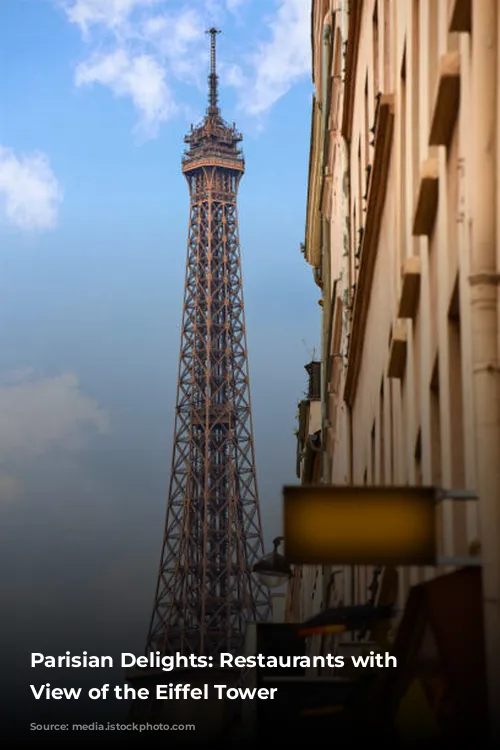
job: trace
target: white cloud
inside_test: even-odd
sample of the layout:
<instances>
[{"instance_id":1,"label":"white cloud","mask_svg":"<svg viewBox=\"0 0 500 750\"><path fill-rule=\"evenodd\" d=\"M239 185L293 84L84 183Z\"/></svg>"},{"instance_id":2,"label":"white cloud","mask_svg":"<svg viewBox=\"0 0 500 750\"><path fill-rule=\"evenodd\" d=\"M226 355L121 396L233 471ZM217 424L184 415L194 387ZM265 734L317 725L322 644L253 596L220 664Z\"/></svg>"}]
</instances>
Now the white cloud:
<instances>
[{"instance_id":1,"label":"white cloud","mask_svg":"<svg viewBox=\"0 0 500 750\"><path fill-rule=\"evenodd\" d=\"M202 39L204 35L204 30L199 13L192 9L187 9L175 14L171 13L151 16L145 19L142 25L145 41L152 43L170 58L187 55L191 44Z\"/></svg>"},{"instance_id":2,"label":"white cloud","mask_svg":"<svg viewBox=\"0 0 500 750\"><path fill-rule=\"evenodd\" d=\"M247 1L248 0L226 0L225 4L228 10L228 11L233 12L240 9Z\"/></svg>"},{"instance_id":3,"label":"white cloud","mask_svg":"<svg viewBox=\"0 0 500 750\"><path fill-rule=\"evenodd\" d=\"M241 88L245 85L246 81L242 68L238 64L220 65L220 76L225 85L237 88Z\"/></svg>"},{"instance_id":4,"label":"white cloud","mask_svg":"<svg viewBox=\"0 0 500 750\"><path fill-rule=\"evenodd\" d=\"M79 66L76 72L76 84L80 86L98 83L109 87L116 97L129 97L140 114L138 129L144 137L156 137L160 123L167 121L176 110L169 88L165 80L165 72L161 65L152 57L145 55L133 57L121 49L113 53L92 58Z\"/></svg>"},{"instance_id":5,"label":"white cloud","mask_svg":"<svg viewBox=\"0 0 500 750\"><path fill-rule=\"evenodd\" d=\"M261 115L270 109L295 83L306 75L310 69L310 6L305 0L282 0L276 13L268 22L271 33L271 40L261 45L254 59L255 72L252 80L246 80L245 90L242 94L242 108L252 115Z\"/></svg>"},{"instance_id":6,"label":"white cloud","mask_svg":"<svg viewBox=\"0 0 500 750\"><path fill-rule=\"evenodd\" d=\"M153 138L157 136L160 125L173 117L179 110L172 93L172 77L196 82L199 69L199 55L193 53L193 48L200 46L204 29L199 12L191 8L164 11L164 1L157 0L66 0L64 7L69 21L80 26L86 40L95 49L86 60L77 66L75 80L77 86L96 84L108 87L115 96L130 98L139 116L136 129L143 138Z\"/></svg>"},{"instance_id":7,"label":"white cloud","mask_svg":"<svg viewBox=\"0 0 500 750\"><path fill-rule=\"evenodd\" d=\"M145 18L141 23L138 35L145 47L157 55L167 73L179 81L192 83L197 81L201 72L206 73L208 49L206 45L203 20L199 12L191 8L179 11L152 15Z\"/></svg>"},{"instance_id":8,"label":"white cloud","mask_svg":"<svg viewBox=\"0 0 500 750\"><path fill-rule=\"evenodd\" d=\"M0 145L0 220L17 228L25 230L51 230L57 225L58 211L62 198L62 191L49 163L47 156L41 153L21 156L16 155L13 150Z\"/></svg>"},{"instance_id":9,"label":"white cloud","mask_svg":"<svg viewBox=\"0 0 500 750\"><path fill-rule=\"evenodd\" d=\"M66 450L76 450L82 446L86 432L89 428L100 433L107 433L109 429L109 418L106 412L101 409L97 403L81 392L77 376L72 373L64 373L52 378L38 379L30 371L13 374L9 381L4 381L0 387L0 455L3 462L38 457L55 448L62 448Z\"/></svg>"},{"instance_id":10,"label":"white cloud","mask_svg":"<svg viewBox=\"0 0 500 750\"><path fill-rule=\"evenodd\" d=\"M208 63L208 50L204 30L214 24L223 28L227 35L231 36L231 24L236 24L241 35L243 17L250 5L248 0L132 0L53 0L64 8L68 20L80 28L90 51L89 57L77 67L76 85L96 83L107 87L117 96L130 98L139 116L139 126L143 136L156 137L160 125L178 113L187 111L185 103L178 100L177 83L205 86ZM267 0L263 5L269 14L250 30L246 30L237 49L237 59L227 60L219 54L219 66L222 82L237 90L241 109L250 115L260 117L299 80L308 73L310 66L310 4L304 0ZM269 41L259 43L262 33L269 37Z\"/></svg>"},{"instance_id":11,"label":"white cloud","mask_svg":"<svg viewBox=\"0 0 500 750\"><path fill-rule=\"evenodd\" d=\"M90 27L97 25L103 25L112 29L116 29L126 23L135 10L156 5L159 0L63 0L63 5L69 21L79 26L84 34L88 34Z\"/></svg>"}]
</instances>

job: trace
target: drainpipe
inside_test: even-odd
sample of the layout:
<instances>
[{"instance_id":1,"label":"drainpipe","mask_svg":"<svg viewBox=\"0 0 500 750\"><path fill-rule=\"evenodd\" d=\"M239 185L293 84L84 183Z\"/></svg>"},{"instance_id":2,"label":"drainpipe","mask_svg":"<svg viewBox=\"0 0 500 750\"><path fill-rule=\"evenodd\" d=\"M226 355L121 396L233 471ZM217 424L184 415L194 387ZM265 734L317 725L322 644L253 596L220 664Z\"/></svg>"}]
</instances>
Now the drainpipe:
<instances>
[{"instance_id":1,"label":"drainpipe","mask_svg":"<svg viewBox=\"0 0 500 750\"><path fill-rule=\"evenodd\" d=\"M329 353L328 330L331 302L331 295L330 248L328 219L322 215L321 226L322 281L323 285L322 332L321 398L322 450L322 483L329 483L329 462L327 452L328 409L328 391L327 376ZM321 97L322 117L322 130L321 169L320 210L323 211L323 199L327 161L328 131L328 121L330 97L330 74L332 42L330 14L323 25L322 50L322 93Z\"/></svg>"},{"instance_id":2,"label":"drainpipe","mask_svg":"<svg viewBox=\"0 0 500 750\"><path fill-rule=\"evenodd\" d=\"M473 389L475 401L475 430L477 473L481 538L483 601L491 740L494 745L500 744L500 595L500 434L499 301L498 296L500 263L497 222L498 116L497 106L498 88L498 25L499 17L497 0L483 0L472 3L472 62L471 109L474 114L473 138L471 147L472 163L474 171L472 198L472 244L470 260Z\"/></svg>"}]
</instances>

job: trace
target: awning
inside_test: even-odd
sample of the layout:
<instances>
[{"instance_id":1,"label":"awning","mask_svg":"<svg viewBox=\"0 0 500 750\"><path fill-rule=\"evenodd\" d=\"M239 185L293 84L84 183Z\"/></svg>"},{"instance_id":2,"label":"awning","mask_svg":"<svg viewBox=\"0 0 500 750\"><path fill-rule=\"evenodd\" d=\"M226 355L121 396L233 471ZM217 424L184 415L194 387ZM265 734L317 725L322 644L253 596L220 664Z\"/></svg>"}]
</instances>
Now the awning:
<instances>
[{"instance_id":1,"label":"awning","mask_svg":"<svg viewBox=\"0 0 500 750\"><path fill-rule=\"evenodd\" d=\"M353 631L370 629L377 622L392 618L396 612L392 606L375 606L367 604L343 607L336 607L324 611L303 623L299 628L298 634L305 637L318 634L337 632Z\"/></svg>"}]
</instances>

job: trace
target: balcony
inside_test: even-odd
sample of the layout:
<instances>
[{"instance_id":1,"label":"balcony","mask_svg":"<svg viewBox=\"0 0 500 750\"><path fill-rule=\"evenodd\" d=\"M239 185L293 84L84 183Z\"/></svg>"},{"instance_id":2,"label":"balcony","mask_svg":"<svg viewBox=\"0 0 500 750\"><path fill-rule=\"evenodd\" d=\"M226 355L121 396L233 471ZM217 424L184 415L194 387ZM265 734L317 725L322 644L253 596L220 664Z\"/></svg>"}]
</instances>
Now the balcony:
<instances>
[{"instance_id":1,"label":"balcony","mask_svg":"<svg viewBox=\"0 0 500 750\"><path fill-rule=\"evenodd\" d=\"M423 162L421 169L420 181L413 225L413 236L430 236L434 226L437 209L439 193L439 162L437 158L429 158Z\"/></svg>"},{"instance_id":2,"label":"balcony","mask_svg":"<svg viewBox=\"0 0 500 750\"><path fill-rule=\"evenodd\" d=\"M306 483L311 482L319 470L319 458L321 451L321 430L322 426L321 411L321 362L313 360L304 367L308 374L307 397L298 402L297 420L298 424L296 432L297 442L296 476Z\"/></svg>"},{"instance_id":3,"label":"balcony","mask_svg":"<svg viewBox=\"0 0 500 750\"><path fill-rule=\"evenodd\" d=\"M402 268L402 280L401 293L399 307L399 318L415 320L419 304L420 294L421 268L420 256L409 256L404 262Z\"/></svg>"},{"instance_id":4,"label":"balcony","mask_svg":"<svg viewBox=\"0 0 500 750\"><path fill-rule=\"evenodd\" d=\"M458 114L460 99L460 54L456 51L441 56L438 74L438 81L433 110L429 146L449 146Z\"/></svg>"},{"instance_id":5,"label":"balcony","mask_svg":"<svg viewBox=\"0 0 500 750\"><path fill-rule=\"evenodd\" d=\"M402 380L405 374L407 353L407 332L405 322L398 320L394 327L390 350L387 374L388 378Z\"/></svg>"},{"instance_id":6,"label":"balcony","mask_svg":"<svg viewBox=\"0 0 500 750\"><path fill-rule=\"evenodd\" d=\"M309 376L308 385L308 400L321 400L321 362L317 361L312 361L305 366L305 369Z\"/></svg>"},{"instance_id":7,"label":"balcony","mask_svg":"<svg viewBox=\"0 0 500 750\"><path fill-rule=\"evenodd\" d=\"M449 21L448 28L450 32L470 33L472 29L472 7L471 0L449 0L448 5L448 13Z\"/></svg>"}]
</instances>

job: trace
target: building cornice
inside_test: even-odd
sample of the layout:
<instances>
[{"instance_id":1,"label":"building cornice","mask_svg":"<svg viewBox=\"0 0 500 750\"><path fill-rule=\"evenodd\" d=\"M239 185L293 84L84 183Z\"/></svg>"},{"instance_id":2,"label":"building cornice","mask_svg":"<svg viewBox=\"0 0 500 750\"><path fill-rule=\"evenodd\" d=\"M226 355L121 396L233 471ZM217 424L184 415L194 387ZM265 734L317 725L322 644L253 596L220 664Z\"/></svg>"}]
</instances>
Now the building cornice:
<instances>
[{"instance_id":1,"label":"building cornice","mask_svg":"<svg viewBox=\"0 0 500 750\"><path fill-rule=\"evenodd\" d=\"M319 202L320 179L319 168L322 144L320 122L321 110L316 98L313 97L311 116L311 132L309 162L308 188L306 218L305 255L307 262L315 268L321 268L321 218Z\"/></svg>"}]
</instances>

